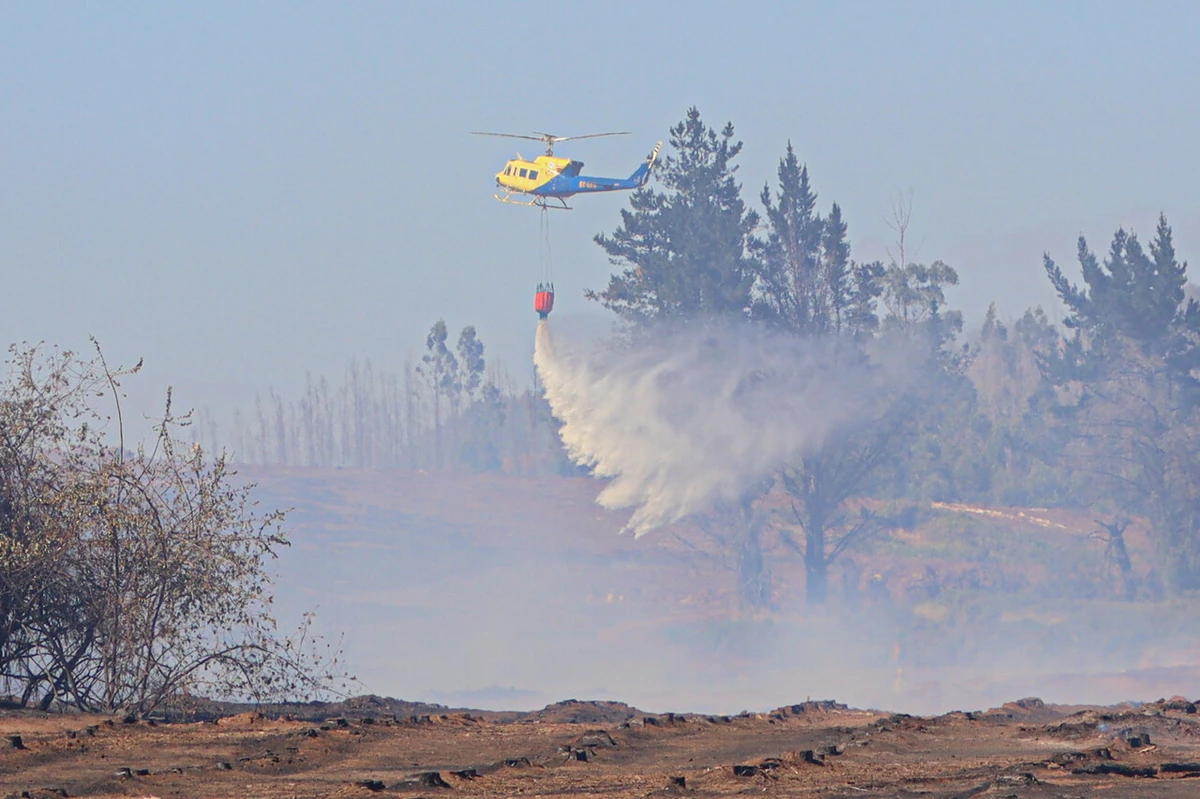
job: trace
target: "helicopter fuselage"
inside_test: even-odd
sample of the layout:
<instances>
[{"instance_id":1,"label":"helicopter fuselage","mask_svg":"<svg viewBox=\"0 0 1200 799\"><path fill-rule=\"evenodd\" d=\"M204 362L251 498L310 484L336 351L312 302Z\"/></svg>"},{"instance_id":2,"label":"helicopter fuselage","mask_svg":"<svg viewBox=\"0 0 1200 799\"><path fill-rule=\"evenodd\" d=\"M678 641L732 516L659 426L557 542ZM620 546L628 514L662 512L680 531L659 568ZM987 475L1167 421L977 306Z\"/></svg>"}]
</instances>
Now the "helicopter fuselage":
<instances>
[{"instance_id":1,"label":"helicopter fuselage","mask_svg":"<svg viewBox=\"0 0 1200 799\"><path fill-rule=\"evenodd\" d=\"M581 174L583 163L572 159L550 155L542 155L531 161L518 158L507 162L505 168L495 176L498 187L508 192L508 196L515 194L531 195L535 198L551 198L564 199L580 193L588 193L635 189L645 184L659 149L657 146L650 157L627 178L588 176ZM496 197L507 202L507 197Z\"/></svg>"}]
</instances>

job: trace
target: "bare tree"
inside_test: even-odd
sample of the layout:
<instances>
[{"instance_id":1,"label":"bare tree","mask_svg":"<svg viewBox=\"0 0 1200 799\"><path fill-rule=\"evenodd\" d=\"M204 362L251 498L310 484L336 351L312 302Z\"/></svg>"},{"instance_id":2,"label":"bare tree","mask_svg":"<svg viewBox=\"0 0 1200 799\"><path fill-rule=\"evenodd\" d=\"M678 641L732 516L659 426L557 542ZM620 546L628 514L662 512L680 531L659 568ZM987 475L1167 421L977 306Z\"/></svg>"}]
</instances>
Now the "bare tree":
<instances>
[{"instance_id":1,"label":"bare tree","mask_svg":"<svg viewBox=\"0 0 1200 799\"><path fill-rule=\"evenodd\" d=\"M1113 572L1117 582L1119 594L1129 602L1135 598L1136 588L1132 565L1123 535L1130 524L1129 519L1119 518L1111 522L1096 520L1096 524L1102 529L1092 533L1092 537L1098 538L1105 542L1104 562L1107 569Z\"/></svg>"},{"instance_id":2,"label":"bare tree","mask_svg":"<svg viewBox=\"0 0 1200 799\"><path fill-rule=\"evenodd\" d=\"M892 207L892 216L886 223L895 235L894 250L890 247L886 250L893 264L903 269L908 263L907 246L908 231L911 222L913 203L913 196L911 188L906 196L903 192L898 192Z\"/></svg>"},{"instance_id":3,"label":"bare tree","mask_svg":"<svg viewBox=\"0 0 1200 799\"><path fill-rule=\"evenodd\" d=\"M0 676L27 701L40 692L43 707L57 700L83 709L149 711L186 689L230 698L269 699L311 696L326 689L339 667L313 650L306 629L291 639L276 634L266 563L287 543L280 512L259 513L254 507L252 486L240 485L222 457L210 461L199 444L185 444L175 435L189 420L173 414L170 393L153 441L129 451L124 440L120 380L136 370L111 370L99 352L93 361L82 361L67 353L42 356L36 348L15 351L12 374L0 393L0 605L6 612L0 632ZM111 401L116 423L106 438L101 429L107 422L92 406L99 396Z\"/></svg>"}]
</instances>

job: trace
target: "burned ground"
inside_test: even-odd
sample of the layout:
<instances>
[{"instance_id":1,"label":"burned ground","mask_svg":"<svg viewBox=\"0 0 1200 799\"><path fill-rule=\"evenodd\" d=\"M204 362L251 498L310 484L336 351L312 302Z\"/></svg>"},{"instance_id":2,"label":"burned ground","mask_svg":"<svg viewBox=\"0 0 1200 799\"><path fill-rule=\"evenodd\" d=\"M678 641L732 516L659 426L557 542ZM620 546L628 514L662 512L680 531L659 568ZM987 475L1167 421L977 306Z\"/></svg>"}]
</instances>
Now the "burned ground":
<instances>
[{"instance_id":1,"label":"burned ground","mask_svg":"<svg viewBox=\"0 0 1200 799\"><path fill-rule=\"evenodd\" d=\"M1084 706L1001 700L1037 692L1057 702L1108 702L1200 691L1193 598L1115 600L1103 582L1102 546L1089 537L1092 519L1063 511L930 507L915 524L848 555L831 607L815 611L801 603L803 566L774 527L763 542L771 567L773 606L751 612L739 607L722 551L686 525L639 539L617 535L623 519L594 507L595 481L332 470L255 470L264 504L292 508L293 549L279 561L281 608L316 608L331 632L346 631L344 650L368 694L337 702L259 708L191 698L144 720L0 710L0 796L267 797L729 796L754 794L823 797L1188 797L1200 793L1200 713L1185 698L1142 705ZM736 713L807 695L843 697L852 705L930 714L905 715L806 701L762 713ZM1149 548L1137 528L1128 537L1140 581L1149 584ZM536 708L545 694L586 697L529 711L478 711L466 707ZM942 711L994 705L989 711Z\"/></svg>"},{"instance_id":2,"label":"burned ground","mask_svg":"<svg viewBox=\"0 0 1200 799\"><path fill-rule=\"evenodd\" d=\"M739 795L961 799L968 797L1191 797L1200 783L1200 720L1193 703L1180 698L1134 707L1070 708L1025 699L985 711L922 717L856 710L830 702L804 702L767 713L730 716L645 713L621 704L566 702L530 713L501 716L478 712L453 712L408 716L362 714L313 722L251 711L213 721L185 723L126 722L93 716L7 711L0 721L5 746L0 757L0 795L17 797L84 796L238 797L503 796L713 797Z\"/></svg>"}]
</instances>

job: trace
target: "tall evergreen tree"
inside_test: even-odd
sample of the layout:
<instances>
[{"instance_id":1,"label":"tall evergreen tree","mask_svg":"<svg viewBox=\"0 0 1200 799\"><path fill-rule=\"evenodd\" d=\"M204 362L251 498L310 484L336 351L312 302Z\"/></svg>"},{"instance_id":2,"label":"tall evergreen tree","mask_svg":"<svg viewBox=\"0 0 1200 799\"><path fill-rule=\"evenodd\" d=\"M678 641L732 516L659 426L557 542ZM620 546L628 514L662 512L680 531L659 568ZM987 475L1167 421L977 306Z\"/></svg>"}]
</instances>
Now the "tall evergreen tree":
<instances>
[{"instance_id":1,"label":"tall evergreen tree","mask_svg":"<svg viewBox=\"0 0 1200 799\"><path fill-rule=\"evenodd\" d=\"M1125 342L1132 343L1144 354L1161 356L1165 359L1163 365L1173 380L1197 387L1192 371L1200 364L1196 336L1200 329L1200 304L1186 296L1187 265L1176 260L1172 230L1161 214L1149 255L1135 236L1121 229L1115 233L1107 258L1100 264L1081 235L1078 244L1078 256L1084 282L1082 287L1072 284L1047 254L1044 260L1048 277L1069 312L1064 324L1077 332L1070 355L1077 367L1102 362Z\"/></svg>"},{"instance_id":2,"label":"tall evergreen tree","mask_svg":"<svg viewBox=\"0 0 1200 799\"><path fill-rule=\"evenodd\" d=\"M753 316L800 335L870 331L876 326L875 303L882 289L880 282L883 267L879 264L859 265L851 261L847 230L839 205L834 202L828 217L823 219L816 210L817 196L811 186L806 165L800 164L790 142L778 168L779 187L773 199L769 186L765 186L760 196L767 220L767 238L755 242L754 249L758 257Z\"/></svg>"},{"instance_id":3,"label":"tall evergreen tree","mask_svg":"<svg viewBox=\"0 0 1200 799\"><path fill-rule=\"evenodd\" d=\"M797 337L843 336L858 359L867 357L857 346L879 326L876 311L883 271L882 264L856 265L851 259L846 223L836 202L825 219L821 217L806 165L800 163L790 142L777 170L778 187L775 193L766 185L760 195L767 223L766 238L754 242L757 269L752 316ZM787 534L783 540L803 555L806 569L806 592L810 602L820 603L826 600L829 567L841 552L878 528L877 519L848 514L845 504L892 455L892 444L906 411L903 405L881 401L870 418L831 433L823 442L778 472L780 481L792 498L795 520L803 532L803 545ZM839 345L836 352L845 353L846 347Z\"/></svg>"},{"instance_id":4,"label":"tall evergreen tree","mask_svg":"<svg viewBox=\"0 0 1200 799\"><path fill-rule=\"evenodd\" d=\"M1047 275L1069 313L1063 323L1074 332L1059 356L1046 359L1047 374L1058 384L1072 389L1062 410L1068 423L1074 426L1073 463L1087 479L1079 483L1083 501L1117 514L1136 512L1149 516L1164 582L1175 589L1200 587L1200 378L1200 305L1185 296L1186 264L1176 260L1171 229L1161 215L1149 254L1134 235L1118 229L1106 259L1100 263L1081 236L1077 247L1084 285L1072 284L1048 255L1044 258Z\"/></svg>"},{"instance_id":5,"label":"tall evergreen tree","mask_svg":"<svg viewBox=\"0 0 1200 799\"><path fill-rule=\"evenodd\" d=\"M745 207L735 175L742 142L734 142L734 127L730 122L719 132L707 126L694 106L670 132L670 145L674 152L665 156L657 174L666 191L643 188L631 194L630 209L622 209L622 223L611 235L599 234L594 239L622 271L613 275L604 291L587 291L586 297L600 302L628 322L744 315L749 307L754 271L748 248L759 217Z\"/></svg>"}]
</instances>

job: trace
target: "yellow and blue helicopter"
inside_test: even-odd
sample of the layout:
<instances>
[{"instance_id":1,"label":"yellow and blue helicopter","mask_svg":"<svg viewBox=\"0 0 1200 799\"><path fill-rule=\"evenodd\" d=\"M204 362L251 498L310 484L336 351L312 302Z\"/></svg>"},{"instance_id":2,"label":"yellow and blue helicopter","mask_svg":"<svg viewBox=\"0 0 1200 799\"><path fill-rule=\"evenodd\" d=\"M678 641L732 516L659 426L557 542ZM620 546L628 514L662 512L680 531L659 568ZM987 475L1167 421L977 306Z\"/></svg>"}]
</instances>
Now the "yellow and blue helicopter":
<instances>
[{"instance_id":1,"label":"yellow and blue helicopter","mask_svg":"<svg viewBox=\"0 0 1200 799\"><path fill-rule=\"evenodd\" d=\"M483 132L475 131L473 135L483 135L525 139L544 142L547 151L530 162L518 153L516 159L507 162L503 171L496 174L496 184L504 193L495 195L495 199L512 204L570 210L565 199L577 194L637 189L645 184L661 148L661 142L657 143L651 154L628 178L609 178L582 175L583 162L554 156L553 149L555 144L563 141L629 134L629 132L614 132L572 136L559 136L538 132L532 135ZM513 199L514 195L528 196L529 200Z\"/></svg>"}]
</instances>

